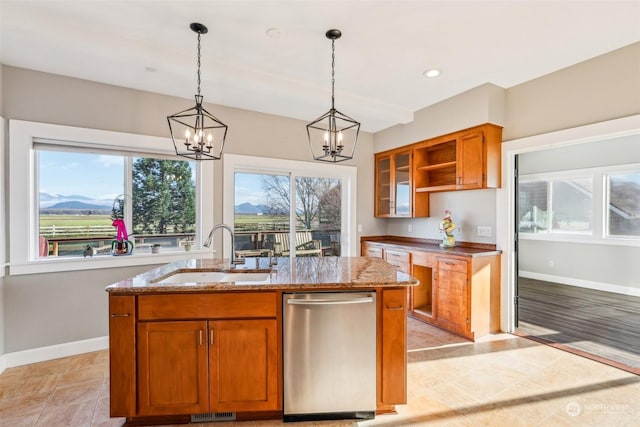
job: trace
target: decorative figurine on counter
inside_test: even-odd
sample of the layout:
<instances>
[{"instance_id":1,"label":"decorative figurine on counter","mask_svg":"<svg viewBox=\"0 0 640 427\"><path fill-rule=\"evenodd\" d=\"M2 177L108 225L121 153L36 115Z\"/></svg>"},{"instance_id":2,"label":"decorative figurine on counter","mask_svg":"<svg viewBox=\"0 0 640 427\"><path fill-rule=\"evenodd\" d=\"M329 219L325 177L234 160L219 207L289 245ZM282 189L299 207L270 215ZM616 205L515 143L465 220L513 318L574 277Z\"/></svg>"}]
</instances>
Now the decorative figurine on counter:
<instances>
[{"instance_id":1,"label":"decorative figurine on counter","mask_svg":"<svg viewBox=\"0 0 640 427\"><path fill-rule=\"evenodd\" d=\"M118 256L119 255L128 255L132 254L135 245L128 239L128 235L125 223L123 219L124 213L124 206L125 204L124 195L119 195L114 201L112 209L112 218L113 220L112 224L116 229L116 240L112 240L112 255Z\"/></svg>"},{"instance_id":2,"label":"decorative figurine on counter","mask_svg":"<svg viewBox=\"0 0 640 427\"><path fill-rule=\"evenodd\" d=\"M440 223L439 228L442 234L442 242L439 247L448 248L455 246L455 238L453 232L455 228L455 224L451 218L451 213L449 210L445 210L445 215L443 219Z\"/></svg>"}]
</instances>

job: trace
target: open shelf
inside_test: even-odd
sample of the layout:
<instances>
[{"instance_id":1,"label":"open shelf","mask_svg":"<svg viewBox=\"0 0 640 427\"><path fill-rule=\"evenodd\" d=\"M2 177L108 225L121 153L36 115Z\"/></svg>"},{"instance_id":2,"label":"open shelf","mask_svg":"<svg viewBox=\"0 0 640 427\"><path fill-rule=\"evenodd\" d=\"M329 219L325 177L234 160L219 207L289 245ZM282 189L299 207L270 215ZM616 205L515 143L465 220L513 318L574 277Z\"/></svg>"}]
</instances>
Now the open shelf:
<instances>
[{"instance_id":1,"label":"open shelf","mask_svg":"<svg viewBox=\"0 0 640 427\"><path fill-rule=\"evenodd\" d=\"M416 167L416 170L421 171L431 171L445 168L453 166L455 167L456 165L456 161L449 161L451 162L447 162L436 164L435 164L420 166Z\"/></svg>"},{"instance_id":2,"label":"open shelf","mask_svg":"<svg viewBox=\"0 0 640 427\"><path fill-rule=\"evenodd\" d=\"M427 192L434 192L449 191L456 190L457 186L454 184L449 184L445 185L439 185L420 187L415 188L415 192L420 193Z\"/></svg>"},{"instance_id":3,"label":"open shelf","mask_svg":"<svg viewBox=\"0 0 640 427\"><path fill-rule=\"evenodd\" d=\"M427 316L433 316L432 306L433 305L429 304L428 305L424 305L420 306L414 308L414 311Z\"/></svg>"}]
</instances>

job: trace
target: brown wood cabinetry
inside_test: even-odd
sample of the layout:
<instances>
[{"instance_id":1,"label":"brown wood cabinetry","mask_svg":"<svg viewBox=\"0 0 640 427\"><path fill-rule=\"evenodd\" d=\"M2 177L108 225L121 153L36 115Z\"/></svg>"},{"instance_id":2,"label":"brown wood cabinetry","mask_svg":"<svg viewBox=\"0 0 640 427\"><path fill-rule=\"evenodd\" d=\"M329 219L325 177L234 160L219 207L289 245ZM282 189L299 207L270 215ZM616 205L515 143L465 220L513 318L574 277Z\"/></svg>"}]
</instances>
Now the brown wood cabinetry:
<instances>
[{"instance_id":1,"label":"brown wood cabinetry","mask_svg":"<svg viewBox=\"0 0 640 427\"><path fill-rule=\"evenodd\" d=\"M437 302L435 316L437 324L454 333L466 336L470 334L470 310L468 290L470 289L470 280L468 276L468 260L463 258L443 257L437 256L435 260L434 273L433 273L436 291Z\"/></svg>"},{"instance_id":2,"label":"brown wood cabinetry","mask_svg":"<svg viewBox=\"0 0 640 427\"><path fill-rule=\"evenodd\" d=\"M489 188L499 188L501 184L501 150L502 130L500 126L487 123L482 125L419 142L396 149L376 154L375 216L380 217L420 217L429 216L429 193L434 192ZM405 195L408 188L410 192L410 210L404 208L407 202ZM405 172L406 157L409 159L410 170Z\"/></svg>"},{"instance_id":3,"label":"brown wood cabinetry","mask_svg":"<svg viewBox=\"0 0 640 427\"><path fill-rule=\"evenodd\" d=\"M428 197L426 201L427 205L420 203L417 210L413 185L412 149L403 148L376 154L375 159L375 199L374 216L379 217L405 217L426 216L428 212Z\"/></svg>"},{"instance_id":4,"label":"brown wood cabinetry","mask_svg":"<svg viewBox=\"0 0 640 427\"><path fill-rule=\"evenodd\" d=\"M382 248L378 246L374 246L366 242L362 242L361 247L361 255L367 257L383 258L383 250Z\"/></svg>"},{"instance_id":5,"label":"brown wood cabinetry","mask_svg":"<svg viewBox=\"0 0 640 427\"><path fill-rule=\"evenodd\" d=\"M501 127L491 124L486 124L418 143L413 146L415 190L417 193L488 188L498 188L500 184L500 165Z\"/></svg>"},{"instance_id":6,"label":"brown wood cabinetry","mask_svg":"<svg viewBox=\"0 0 640 427\"><path fill-rule=\"evenodd\" d=\"M249 291L120 295L109 294L110 324L111 416L128 417L131 422L144 422L149 417L165 417L216 412L233 412L243 414L243 419L266 416L272 417L282 413L282 355L281 310L282 290L267 291ZM406 338L407 288L375 288L378 295L377 327L378 333L377 347L378 411L382 413L394 411L394 405L406 403Z\"/></svg>"},{"instance_id":7,"label":"brown wood cabinetry","mask_svg":"<svg viewBox=\"0 0 640 427\"><path fill-rule=\"evenodd\" d=\"M395 266L400 271L409 274L410 270L410 254L409 252L390 249L386 249L383 253L383 258L389 263Z\"/></svg>"},{"instance_id":8,"label":"brown wood cabinetry","mask_svg":"<svg viewBox=\"0 0 640 427\"><path fill-rule=\"evenodd\" d=\"M380 371L379 377L381 382L378 388L379 392L378 406L383 407L402 403L406 403L406 368L407 364L406 339L406 299L406 289L390 289L382 291L380 313L381 344Z\"/></svg>"},{"instance_id":9,"label":"brown wood cabinetry","mask_svg":"<svg viewBox=\"0 0 640 427\"><path fill-rule=\"evenodd\" d=\"M253 319L248 320L189 321L173 322L140 322L138 326L139 345L138 353L139 415L160 415L267 410L277 410L277 364L276 319Z\"/></svg>"},{"instance_id":10,"label":"brown wood cabinetry","mask_svg":"<svg viewBox=\"0 0 640 427\"><path fill-rule=\"evenodd\" d=\"M444 250L435 245L410 245L404 246L400 243L392 243L381 241L370 241L363 240L361 244L362 254L379 250L388 262L396 266L399 270L407 272L420 281L419 285L410 288L408 298L408 313L411 317L434 325L471 339L477 338L500 329L500 254L494 250L483 253L481 250L460 250L454 255L451 250Z\"/></svg>"}]
</instances>

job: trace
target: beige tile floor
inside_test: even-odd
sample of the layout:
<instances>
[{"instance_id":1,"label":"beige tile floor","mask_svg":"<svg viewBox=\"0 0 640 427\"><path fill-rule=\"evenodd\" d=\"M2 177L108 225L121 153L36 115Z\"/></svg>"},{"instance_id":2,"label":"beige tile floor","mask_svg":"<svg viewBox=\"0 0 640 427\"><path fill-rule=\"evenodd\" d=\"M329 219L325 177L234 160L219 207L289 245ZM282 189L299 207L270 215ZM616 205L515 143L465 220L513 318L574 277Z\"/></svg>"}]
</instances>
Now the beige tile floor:
<instances>
[{"instance_id":1,"label":"beige tile floor","mask_svg":"<svg viewBox=\"0 0 640 427\"><path fill-rule=\"evenodd\" d=\"M371 426L559 426L603 426L640 426L640 377L560 350L507 334L493 335L479 342L472 343L448 333L409 319L408 405L398 406L398 415L387 415L365 422L339 421L289 423L288 426L366 427ZM59 427L66 426L121 426L125 420L108 418L108 354L106 350L8 369L0 375L0 427L34 426ZM282 421L256 422L226 422L193 424L202 427L254 426L282 426Z\"/></svg>"}]
</instances>

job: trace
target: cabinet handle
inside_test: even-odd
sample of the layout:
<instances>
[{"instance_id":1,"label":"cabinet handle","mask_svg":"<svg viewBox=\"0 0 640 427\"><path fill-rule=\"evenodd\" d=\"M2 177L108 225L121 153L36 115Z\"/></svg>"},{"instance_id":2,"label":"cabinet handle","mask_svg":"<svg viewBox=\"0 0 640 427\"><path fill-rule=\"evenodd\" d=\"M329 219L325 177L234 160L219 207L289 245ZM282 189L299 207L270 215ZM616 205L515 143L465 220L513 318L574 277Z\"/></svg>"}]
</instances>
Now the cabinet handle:
<instances>
[{"instance_id":1,"label":"cabinet handle","mask_svg":"<svg viewBox=\"0 0 640 427\"><path fill-rule=\"evenodd\" d=\"M210 329L210 334L209 341L210 345L213 345L214 343L214 330L212 329Z\"/></svg>"},{"instance_id":2,"label":"cabinet handle","mask_svg":"<svg viewBox=\"0 0 640 427\"><path fill-rule=\"evenodd\" d=\"M395 311L399 311L404 309L404 306L400 305L401 306L392 306L394 307L387 306L386 309L388 310Z\"/></svg>"},{"instance_id":3,"label":"cabinet handle","mask_svg":"<svg viewBox=\"0 0 640 427\"><path fill-rule=\"evenodd\" d=\"M128 317L131 315L128 313L112 313L111 316L113 318L123 318Z\"/></svg>"},{"instance_id":4,"label":"cabinet handle","mask_svg":"<svg viewBox=\"0 0 640 427\"><path fill-rule=\"evenodd\" d=\"M203 331L201 330L199 330L199 345L202 346L203 344Z\"/></svg>"}]
</instances>

